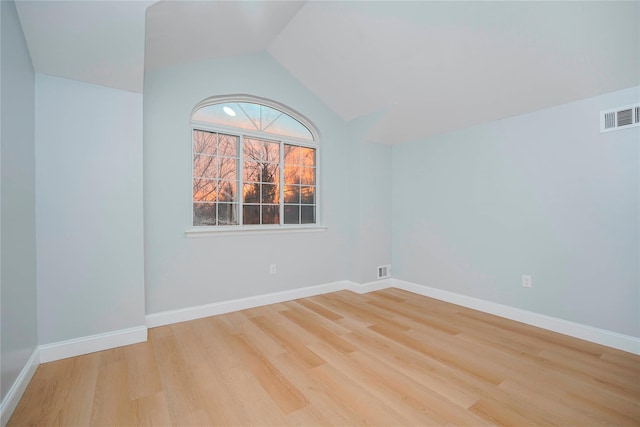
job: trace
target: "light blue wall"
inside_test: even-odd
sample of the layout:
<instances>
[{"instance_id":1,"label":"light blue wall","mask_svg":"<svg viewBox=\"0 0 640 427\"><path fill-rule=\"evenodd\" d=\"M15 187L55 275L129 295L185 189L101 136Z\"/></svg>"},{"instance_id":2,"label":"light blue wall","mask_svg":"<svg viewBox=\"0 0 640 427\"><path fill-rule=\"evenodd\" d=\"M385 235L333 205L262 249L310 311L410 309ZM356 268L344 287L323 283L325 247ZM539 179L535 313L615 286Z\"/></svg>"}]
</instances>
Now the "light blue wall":
<instances>
[{"instance_id":1,"label":"light blue wall","mask_svg":"<svg viewBox=\"0 0 640 427\"><path fill-rule=\"evenodd\" d=\"M598 127L599 110L639 101L639 88L635 88L394 147L366 142L364 136L377 117L373 115L347 124L265 53L197 63L155 71L145 76L144 107L141 95L38 74L34 100L34 75L13 2L2 2L2 84L1 217L2 397L13 382L37 343L44 344L143 325L145 311L151 313L349 279L361 283L375 280L375 267L391 262L397 278L639 337L640 221L639 128L600 135ZM242 92L282 102L314 121L321 133L321 197L324 232L187 238L184 233L191 225L191 144L189 121L192 108L205 97ZM522 289L520 275L533 275L533 289ZM278 265L278 275L269 275L268 266Z\"/></svg>"},{"instance_id":2,"label":"light blue wall","mask_svg":"<svg viewBox=\"0 0 640 427\"><path fill-rule=\"evenodd\" d=\"M349 279L357 283L367 283L377 280L377 266L391 264L391 229L392 225L391 204L391 184L392 180L391 161L392 146L368 142L364 137L380 116L380 113L375 113L349 122L349 128L351 137L350 152L350 191L352 201L349 213L350 219L349 231L351 239Z\"/></svg>"},{"instance_id":3,"label":"light blue wall","mask_svg":"<svg viewBox=\"0 0 640 427\"><path fill-rule=\"evenodd\" d=\"M266 53L190 64L151 72L145 76L144 101L144 185L145 265L147 312L152 313L344 280L347 275L350 242L348 213L356 196L349 192L350 144L348 126L280 66ZM314 122L321 134L320 159L321 171L320 181L323 224L329 228L325 232L253 235L230 235L187 239L184 232L191 227L191 145L190 114L196 104L207 97L235 93L249 94L278 101L294 109ZM277 265L277 275L269 275L269 267L272 263Z\"/></svg>"},{"instance_id":4,"label":"light blue wall","mask_svg":"<svg viewBox=\"0 0 640 427\"><path fill-rule=\"evenodd\" d=\"M1 166L0 213L1 255L0 293L1 307L1 343L0 360L2 400L13 384L37 345L36 272L34 129L34 71L14 3L3 0L0 4L1 24L1 90L1 136Z\"/></svg>"},{"instance_id":5,"label":"light blue wall","mask_svg":"<svg viewBox=\"0 0 640 427\"><path fill-rule=\"evenodd\" d=\"M633 336L640 337L640 177L639 173L640 127L601 134L599 130L599 111L639 102L640 91L637 87L496 122L485 124L416 142L393 147L393 265L396 278ZM533 275L533 288L521 287L521 274Z\"/></svg>"},{"instance_id":6,"label":"light blue wall","mask_svg":"<svg viewBox=\"0 0 640 427\"><path fill-rule=\"evenodd\" d=\"M36 74L36 147L37 227L39 343L45 344L145 325L142 178L142 95L66 79Z\"/></svg>"}]
</instances>

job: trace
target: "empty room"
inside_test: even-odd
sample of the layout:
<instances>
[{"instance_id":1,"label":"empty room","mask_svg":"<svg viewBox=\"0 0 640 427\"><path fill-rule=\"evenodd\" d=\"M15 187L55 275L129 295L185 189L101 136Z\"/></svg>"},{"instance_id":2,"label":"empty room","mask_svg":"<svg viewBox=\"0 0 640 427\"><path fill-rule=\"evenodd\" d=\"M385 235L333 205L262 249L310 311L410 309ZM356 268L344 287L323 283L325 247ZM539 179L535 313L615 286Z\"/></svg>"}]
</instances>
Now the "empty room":
<instances>
[{"instance_id":1,"label":"empty room","mask_svg":"<svg viewBox=\"0 0 640 427\"><path fill-rule=\"evenodd\" d=\"M640 426L640 1L632 1L72 1L1 0L0 5L0 426L401 426L483 425Z\"/></svg>"}]
</instances>

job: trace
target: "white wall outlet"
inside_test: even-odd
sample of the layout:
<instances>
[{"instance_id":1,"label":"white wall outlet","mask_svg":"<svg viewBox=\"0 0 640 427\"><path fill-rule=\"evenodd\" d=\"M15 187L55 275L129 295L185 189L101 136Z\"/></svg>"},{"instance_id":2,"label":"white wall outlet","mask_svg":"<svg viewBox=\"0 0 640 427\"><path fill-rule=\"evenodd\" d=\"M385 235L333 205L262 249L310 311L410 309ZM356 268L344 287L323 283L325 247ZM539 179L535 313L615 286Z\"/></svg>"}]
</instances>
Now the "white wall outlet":
<instances>
[{"instance_id":1,"label":"white wall outlet","mask_svg":"<svg viewBox=\"0 0 640 427\"><path fill-rule=\"evenodd\" d=\"M528 288L532 287L532 276L530 275L522 275L522 286Z\"/></svg>"},{"instance_id":2,"label":"white wall outlet","mask_svg":"<svg viewBox=\"0 0 640 427\"><path fill-rule=\"evenodd\" d=\"M270 264L270 268L269 271L271 275L275 275L277 270L276 269L276 264Z\"/></svg>"}]
</instances>

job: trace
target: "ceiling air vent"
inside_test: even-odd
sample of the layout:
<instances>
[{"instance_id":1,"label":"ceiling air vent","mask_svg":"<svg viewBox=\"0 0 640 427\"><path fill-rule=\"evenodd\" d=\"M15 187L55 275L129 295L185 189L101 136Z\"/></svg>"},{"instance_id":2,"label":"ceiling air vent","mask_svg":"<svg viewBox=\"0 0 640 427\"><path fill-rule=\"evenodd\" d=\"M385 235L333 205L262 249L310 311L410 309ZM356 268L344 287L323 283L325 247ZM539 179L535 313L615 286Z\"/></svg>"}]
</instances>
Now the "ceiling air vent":
<instances>
[{"instance_id":1,"label":"ceiling air vent","mask_svg":"<svg viewBox=\"0 0 640 427\"><path fill-rule=\"evenodd\" d=\"M605 132L633 127L640 126L640 104L637 104L600 112L600 131Z\"/></svg>"}]
</instances>

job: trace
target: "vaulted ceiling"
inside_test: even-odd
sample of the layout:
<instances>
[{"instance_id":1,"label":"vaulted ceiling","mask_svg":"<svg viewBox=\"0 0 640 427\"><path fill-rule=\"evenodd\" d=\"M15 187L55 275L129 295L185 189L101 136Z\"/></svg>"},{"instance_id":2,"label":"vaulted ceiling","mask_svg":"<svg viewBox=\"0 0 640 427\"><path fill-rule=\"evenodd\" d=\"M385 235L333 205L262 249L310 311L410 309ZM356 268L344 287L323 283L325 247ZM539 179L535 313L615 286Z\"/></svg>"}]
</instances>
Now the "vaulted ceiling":
<instances>
[{"instance_id":1,"label":"vaulted ceiling","mask_svg":"<svg viewBox=\"0 0 640 427\"><path fill-rule=\"evenodd\" d=\"M130 91L142 91L144 71L216 58L266 51L346 121L375 114L377 119L367 135L369 140L390 144L399 143L590 97L640 84L640 1L501 2L367 1L17 1L17 7L36 71Z\"/></svg>"}]
</instances>

